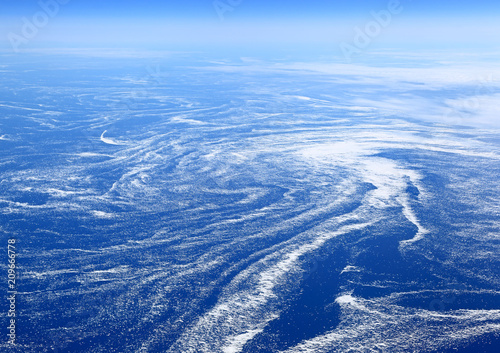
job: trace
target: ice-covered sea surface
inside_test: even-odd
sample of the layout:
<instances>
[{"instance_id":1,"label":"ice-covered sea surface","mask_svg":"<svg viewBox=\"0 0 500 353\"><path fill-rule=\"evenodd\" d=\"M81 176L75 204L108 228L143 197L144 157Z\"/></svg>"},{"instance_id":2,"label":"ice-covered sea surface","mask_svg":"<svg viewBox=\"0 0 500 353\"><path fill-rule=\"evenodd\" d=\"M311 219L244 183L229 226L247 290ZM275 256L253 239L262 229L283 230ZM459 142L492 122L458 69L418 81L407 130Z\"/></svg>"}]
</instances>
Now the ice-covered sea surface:
<instances>
[{"instance_id":1,"label":"ice-covered sea surface","mask_svg":"<svg viewBox=\"0 0 500 353\"><path fill-rule=\"evenodd\" d=\"M490 122L498 118L492 106L500 91L499 86L482 71L469 74L460 67L331 65L277 62L270 64L246 59L232 62L198 61L187 57L123 58L68 55L50 57L32 54L16 57L4 55L0 69L0 232L5 249L9 238L17 239L17 346L7 346L7 300L2 301L2 352L224 352L500 352L500 221L500 134ZM1 282L4 297L7 283Z\"/></svg>"}]
</instances>

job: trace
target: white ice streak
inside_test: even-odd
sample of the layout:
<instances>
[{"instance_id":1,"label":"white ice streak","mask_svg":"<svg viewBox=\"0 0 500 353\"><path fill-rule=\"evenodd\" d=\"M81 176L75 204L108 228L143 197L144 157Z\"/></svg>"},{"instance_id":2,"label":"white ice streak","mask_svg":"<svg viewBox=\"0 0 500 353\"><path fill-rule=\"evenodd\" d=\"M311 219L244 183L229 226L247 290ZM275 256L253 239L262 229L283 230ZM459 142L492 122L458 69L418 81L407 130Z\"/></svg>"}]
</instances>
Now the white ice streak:
<instances>
[{"instance_id":1,"label":"white ice streak","mask_svg":"<svg viewBox=\"0 0 500 353\"><path fill-rule=\"evenodd\" d=\"M104 136L107 131L106 129L101 135L100 138L101 141L107 144L114 145L125 145L126 143L122 141L118 141L114 139L104 137Z\"/></svg>"},{"instance_id":2,"label":"white ice streak","mask_svg":"<svg viewBox=\"0 0 500 353\"><path fill-rule=\"evenodd\" d=\"M293 279L291 275L299 270L301 257L318 249L327 241L340 235L365 228L372 223L359 223L344 226L336 231L318 233L314 239L302 239L303 243L292 244L283 250L272 253L240 273L228 287L216 306L200 318L195 326L184 334L170 351L182 350L184 352L240 352L245 343L263 330L268 323L279 316L280 309L278 304L280 300L276 292ZM196 341L190 338L196 336Z\"/></svg>"},{"instance_id":3,"label":"white ice streak","mask_svg":"<svg viewBox=\"0 0 500 353\"><path fill-rule=\"evenodd\" d=\"M417 227L417 232L412 239L404 240L400 242L400 246L405 246L420 240L429 232L427 229L422 226L415 213L410 205L408 195L402 194L397 198L399 202L403 208L403 213L407 219Z\"/></svg>"},{"instance_id":4,"label":"white ice streak","mask_svg":"<svg viewBox=\"0 0 500 353\"><path fill-rule=\"evenodd\" d=\"M47 193L54 197L62 198L74 195L82 194L86 194L85 193L84 191L64 190L53 188L49 188L40 190L42 192Z\"/></svg>"},{"instance_id":5,"label":"white ice streak","mask_svg":"<svg viewBox=\"0 0 500 353\"><path fill-rule=\"evenodd\" d=\"M460 310L441 312L420 309L406 308L395 304L390 296L369 300L355 297L347 293L337 297L336 303L340 305L342 312L342 322L338 327L322 335L304 341L294 347L282 351L288 353L308 352L313 353L324 353L331 352L333 347L337 351L342 352L351 350L362 352L378 351L389 352L400 352L438 350L450 343L464 342L473 337L477 337L483 334L497 332L500 328L500 310Z\"/></svg>"},{"instance_id":6,"label":"white ice streak","mask_svg":"<svg viewBox=\"0 0 500 353\"><path fill-rule=\"evenodd\" d=\"M16 106L9 104L0 104L0 107L14 108L15 109L25 110L38 112L42 112L44 110L39 109L26 107L20 106Z\"/></svg>"},{"instance_id":7,"label":"white ice streak","mask_svg":"<svg viewBox=\"0 0 500 353\"><path fill-rule=\"evenodd\" d=\"M112 155L98 153L90 152L81 152L83 153L78 153L77 156L85 158L100 157L112 157Z\"/></svg>"},{"instance_id":8,"label":"white ice streak","mask_svg":"<svg viewBox=\"0 0 500 353\"><path fill-rule=\"evenodd\" d=\"M348 265L341 271L341 274L351 272L361 272L362 270L362 269L356 266Z\"/></svg>"},{"instance_id":9,"label":"white ice streak","mask_svg":"<svg viewBox=\"0 0 500 353\"><path fill-rule=\"evenodd\" d=\"M102 211L101 211L94 210L90 212L97 218L106 219L111 219L116 217L116 215L115 214Z\"/></svg>"},{"instance_id":10,"label":"white ice streak","mask_svg":"<svg viewBox=\"0 0 500 353\"><path fill-rule=\"evenodd\" d=\"M185 123L195 125L205 125L206 123L202 121L190 118L186 117L188 116L178 115L180 116L175 116L170 119L171 122L178 123Z\"/></svg>"},{"instance_id":11,"label":"white ice streak","mask_svg":"<svg viewBox=\"0 0 500 353\"><path fill-rule=\"evenodd\" d=\"M32 271L26 271L23 275L27 278L43 279L47 277L52 277L64 274L74 274L80 272L74 269L63 269L61 270L51 270L42 272Z\"/></svg>"},{"instance_id":12,"label":"white ice streak","mask_svg":"<svg viewBox=\"0 0 500 353\"><path fill-rule=\"evenodd\" d=\"M417 217L411 207L408 196L405 191L408 185L408 181L420 186L420 181L421 177L418 172L400 166L394 161L388 159L372 156L381 148L377 144L366 142L345 141L341 142L304 148L301 153L304 157L318 160L321 163L331 163L349 167L350 170L356 171L362 180L373 185L376 189L370 192L366 200L369 204L378 209L396 205L401 205L403 214L406 218L417 227L418 232L412 240L407 242L413 242L421 239L428 232L420 223Z\"/></svg>"}]
</instances>

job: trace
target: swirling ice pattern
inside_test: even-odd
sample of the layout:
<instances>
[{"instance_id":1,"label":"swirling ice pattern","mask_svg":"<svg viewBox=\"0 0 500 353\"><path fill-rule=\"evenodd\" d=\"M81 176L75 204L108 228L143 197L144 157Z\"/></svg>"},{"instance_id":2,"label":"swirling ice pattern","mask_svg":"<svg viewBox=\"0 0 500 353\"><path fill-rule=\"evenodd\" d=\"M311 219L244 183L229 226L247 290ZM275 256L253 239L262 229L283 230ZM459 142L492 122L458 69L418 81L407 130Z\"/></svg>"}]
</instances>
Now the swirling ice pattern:
<instances>
[{"instance_id":1,"label":"swirling ice pattern","mask_svg":"<svg viewBox=\"0 0 500 353\"><path fill-rule=\"evenodd\" d=\"M500 333L499 287L498 264L498 190L499 150L494 131L452 129L395 116L384 116L366 107L357 107L323 97L312 87L322 80L305 74L300 80L311 84L290 89L261 76L225 77L200 68L193 77L180 69L165 86L156 87L131 110L119 105L121 96L134 92L134 84L96 74L91 88L76 71L72 89L60 83L24 87L28 94L41 95L33 105L17 96L2 105L8 119L0 128L2 189L0 196L2 232L20 239L20 301L22 326L19 351L166 352L409 352L455 347L486 334ZM326 275L336 278L330 290L319 289L315 302L319 326L290 339L280 326L312 327L312 323L287 321L297 314L302 292L319 284ZM278 74L271 80L293 81L297 74ZM329 90L343 88L330 83Z\"/></svg>"}]
</instances>

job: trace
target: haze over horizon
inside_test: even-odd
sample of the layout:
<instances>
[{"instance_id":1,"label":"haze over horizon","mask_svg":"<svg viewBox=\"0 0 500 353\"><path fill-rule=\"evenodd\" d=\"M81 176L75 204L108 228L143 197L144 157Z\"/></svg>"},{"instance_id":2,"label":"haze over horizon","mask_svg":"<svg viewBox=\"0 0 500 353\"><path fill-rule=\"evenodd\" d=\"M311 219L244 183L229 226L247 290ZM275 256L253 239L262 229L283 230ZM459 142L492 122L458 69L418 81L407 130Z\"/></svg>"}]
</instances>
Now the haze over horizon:
<instances>
[{"instance_id":1,"label":"haze over horizon","mask_svg":"<svg viewBox=\"0 0 500 353\"><path fill-rule=\"evenodd\" d=\"M500 3L493 1L442 1L438 2L402 0L366 1L321 1L193 0L181 2L150 1L146 2L130 1L115 1L41 0L27 2L3 1L0 7L0 44L4 49L27 50L38 48L118 48L207 51L216 51L222 48L240 50L246 54L276 51L298 52L303 51L335 55L343 55L341 43L351 44L357 39L362 42L368 37L367 49L393 48L404 51L444 49L451 48L469 53L478 48L497 52L500 48L497 35L500 31Z\"/></svg>"}]
</instances>

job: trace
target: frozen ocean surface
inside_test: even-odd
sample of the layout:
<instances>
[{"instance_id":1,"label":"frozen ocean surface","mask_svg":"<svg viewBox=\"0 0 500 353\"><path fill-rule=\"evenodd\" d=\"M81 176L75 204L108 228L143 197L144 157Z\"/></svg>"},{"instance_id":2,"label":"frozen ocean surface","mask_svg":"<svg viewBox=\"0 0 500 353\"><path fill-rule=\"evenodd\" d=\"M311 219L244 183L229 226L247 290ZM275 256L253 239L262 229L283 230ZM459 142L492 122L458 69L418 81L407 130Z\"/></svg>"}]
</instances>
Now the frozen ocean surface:
<instances>
[{"instance_id":1,"label":"frozen ocean surface","mask_svg":"<svg viewBox=\"0 0 500 353\"><path fill-rule=\"evenodd\" d=\"M477 73L457 76L458 68L316 65L304 63L220 62L183 57L152 59L30 55L19 58L4 55L0 83L0 232L2 239L16 238L18 251L18 352L458 352L500 352L500 130L486 124L492 119L486 106L500 96L500 85L493 81L477 83ZM467 95L478 95L476 107L462 104Z\"/></svg>"}]
</instances>

